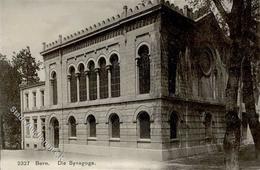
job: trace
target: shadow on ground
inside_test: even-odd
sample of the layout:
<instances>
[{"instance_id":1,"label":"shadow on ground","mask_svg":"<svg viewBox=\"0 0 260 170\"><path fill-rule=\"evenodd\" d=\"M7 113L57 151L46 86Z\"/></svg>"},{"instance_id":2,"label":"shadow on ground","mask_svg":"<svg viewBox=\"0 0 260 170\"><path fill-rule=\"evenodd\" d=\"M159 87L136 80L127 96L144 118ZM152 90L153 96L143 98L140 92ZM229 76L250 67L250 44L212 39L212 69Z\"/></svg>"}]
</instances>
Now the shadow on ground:
<instances>
[{"instance_id":1,"label":"shadow on ground","mask_svg":"<svg viewBox=\"0 0 260 170\"><path fill-rule=\"evenodd\" d=\"M166 161L167 166L163 169L168 170L218 170L224 170L224 153L220 152L219 153L209 154L199 155L187 158L179 159L167 162ZM256 159L255 160L254 150L254 146L252 145L247 145L249 146L245 146L241 147L240 152L239 159L240 157L240 168L243 170L260 170L260 161Z\"/></svg>"}]
</instances>

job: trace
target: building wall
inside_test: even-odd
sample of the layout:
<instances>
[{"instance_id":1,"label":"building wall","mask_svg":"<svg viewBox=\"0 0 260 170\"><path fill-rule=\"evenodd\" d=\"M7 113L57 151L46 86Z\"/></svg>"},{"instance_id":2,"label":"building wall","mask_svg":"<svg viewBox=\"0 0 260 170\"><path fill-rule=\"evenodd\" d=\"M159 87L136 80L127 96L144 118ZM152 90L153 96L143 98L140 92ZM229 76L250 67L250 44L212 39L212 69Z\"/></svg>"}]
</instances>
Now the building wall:
<instances>
[{"instance_id":1,"label":"building wall","mask_svg":"<svg viewBox=\"0 0 260 170\"><path fill-rule=\"evenodd\" d=\"M206 78L199 80L199 75L193 76L194 70L198 70L192 64L197 62L193 48L195 44L199 47L201 42L194 43L193 30L196 26L193 22L174 13L154 12L148 15L132 20L107 31L99 35L88 38L97 38L90 44L83 46L80 41L73 44L68 44L55 52L43 55L46 75L45 90L46 107L39 109L23 109L23 115L31 120L37 118L38 130L41 129L40 118L46 115L46 135L48 142L53 145L51 119L56 118L59 123L59 149L68 152L74 152L125 157L140 157L155 160L165 160L177 157L187 156L209 151L210 146L215 146L221 143L224 135L224 106L222 102L223 97L221 94L225 81L221 79L223 68L219 60L221 56L218 52L217 45L212 47L215 52L212 59L216 70L219 74L219 79L213 82L214 72ZM91 59L98 66L98 59L103 56L109 64L109 57L114 53L118 54L120 63L120 97L92 100L70 103L69 80L68 81L69 69L72 65L77 71L79 63L84 63L85 69ZM151 81L149 94L139 94L137 60L137 51L141 44L146 44L150 50L150 73ZM170 94L169 89L169 69L168 60L173 53L169 50L174 47L178 45L179 66L176 70L176 93ZM139 113L145 111L150 115L151 140L140 140L139 135L140 131L137 119ZM120 141L111 139L109 117L111 113L116 113L120 119ZM178 128L178 139L170 140L170 116L173 111L177 112L179 117ZM89 114L94 115L97 121L97 137L89 139L86 119ZM52 105L51 78L54 71L57 76L57 83L58 105ZM209 112L212 116L212 133L209 140L205 135L204 114ZM75 116L77 132L76 137L69 137L69 121L70 116ZM36 143L38 149L42 149L39 140L25 134L25 147L28 143L30 148L34 148ZM218 85L217 97L213 95L212 90L208 88L199 88L199 83L207 85L208 81L212 88ZM40 87L24 89L23 94L33 91L39 91ZM200 89L205 90L206 96L201 94ZM171 40L177 40L172 45ZM127 156L124 151L129 151ZM173 20L172 15L177 16ZM168 20L162 20L165 16Z\"/></svg>"}]
</instances>

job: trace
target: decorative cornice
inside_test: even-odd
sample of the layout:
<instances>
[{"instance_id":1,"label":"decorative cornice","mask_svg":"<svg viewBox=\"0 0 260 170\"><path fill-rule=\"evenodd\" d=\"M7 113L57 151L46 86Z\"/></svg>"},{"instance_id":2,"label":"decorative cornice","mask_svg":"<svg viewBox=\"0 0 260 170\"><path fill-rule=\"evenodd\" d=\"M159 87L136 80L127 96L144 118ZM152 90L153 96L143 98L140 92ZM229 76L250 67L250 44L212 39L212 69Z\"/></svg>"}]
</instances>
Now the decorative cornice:
<instances>
[{"instance_id":1,"label":"decorative cornice","mask_svg":"<svg viewBox=\"0 0 260 170\"><path fill-rule=\"evenodd\" d=\"M23 90L31 88L40 86L44 86L45 85L45 81L41 81L39 82L38 82L34 84L29 85L23 84L20 85L20 89Z\"/></svg>"},{"instance_id":2,"label":"decorative cornice","mask_svg":"<svg viewBox=\"0 0 260 170\"><path fill-rule=\"evenodd\" d=\"M83 43L75 42L80 41L84 39L90 38L90 37L95 35L101 31L106 31L118 25L125 23L130 20L135 19L142 16L147 12L151 11L155 11L156 9L160 9L161 6L165 6L174 11L186 17L194 20L201 16L201 15L205 14L205 8L203 8L194 12L186 5L183 10L168 1L162 0L148 0L140 3L132 9L124 5L122 13L102 21L89 27L76 32L67 36L63 37L60 34L58 40L52 42L47 44L44 41L43 46L43 51L40 53L45 56L48 54L48 58L49 57L59 56L59 51L56 50L60 48L71 45L71 47L64 49L63 54L65 54L88 46L105 40L116 36L121 35L124 33L123 29L119 29L108 33L106 35L102 35L96 38L94 38ZM134 30L136 27L128 27L128 31ZM142 26L147 25L145 24L141 24ZM146 23L146 20L142 21Z\"/></svg>"}]
</instances>

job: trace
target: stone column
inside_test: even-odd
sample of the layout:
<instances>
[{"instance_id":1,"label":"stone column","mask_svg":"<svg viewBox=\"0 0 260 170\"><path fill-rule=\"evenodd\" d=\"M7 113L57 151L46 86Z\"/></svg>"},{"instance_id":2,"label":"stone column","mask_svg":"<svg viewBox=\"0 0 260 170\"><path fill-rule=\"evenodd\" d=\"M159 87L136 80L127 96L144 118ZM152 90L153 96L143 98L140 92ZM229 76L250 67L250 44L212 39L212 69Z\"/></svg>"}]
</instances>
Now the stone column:
<instances>
[{"instance_id":1,"label":"stone column","mask_svg":"<svg viewBox=\"0 0 260 170\"><path fill-rule=\"evenodd\" d=\"M80 74L79 72L76 73L77 83L77 102L80 102L80 88L79 84Z\"/></svg>"},{"instance_id":2,"label":"stone column","mask_svg":"<svg viewBox=\"0 0 260 170\"><path fill-rule=\"evenodd\" d=\"M71 101L70 87L70 85L71 75L67 75L67 87L68 87L67 91L68 95L67 94L68 98L68 103L72 102Z\"/></svg>"},{"instance_id":3,"label":"stone column","mask_svg":"<svg viewBox=\"0 0 260 170\"><path fill-rule=\"evenodd\" d=\"M85 71L86 81L86 89L87 87L86 91L87 95L87 100L89 100L89 71Z\"/></svg>"},{"instance_id":4,"label":"stone column","mask_svg":"<svg viewBox=\"0 0 260 170\"><path fill-rule=\"evenodd\" d=\"M98 68L96 68L95 71L97 75L97 99L100 99L100 86L99 73L100 69Z\"/></svg>"},{"instance_id":5,"label":"stone column","mask_svg":"<svg viewBox=\"0 0 260 170\"><path fill-rule=\"evenodd\" d=\"M108 73L108 96L110 99L112 95L111 92L111 65L107 65L107 68L106 66Z\"/></svg>"},{"instance_id":6,"label":"stone column","mask_svg":"<svg viewBox=\"0 0 260 170\"><path fill-rule=\"evenodd\" d=\"M135 82L136 86L136 94L137 94L141 93L139 91L139 68L138 64L140 57L136 57L138 58L135 58L136 67L135 71L136 73L135 78L136 84Z\"/></svg>"}]
</instances>

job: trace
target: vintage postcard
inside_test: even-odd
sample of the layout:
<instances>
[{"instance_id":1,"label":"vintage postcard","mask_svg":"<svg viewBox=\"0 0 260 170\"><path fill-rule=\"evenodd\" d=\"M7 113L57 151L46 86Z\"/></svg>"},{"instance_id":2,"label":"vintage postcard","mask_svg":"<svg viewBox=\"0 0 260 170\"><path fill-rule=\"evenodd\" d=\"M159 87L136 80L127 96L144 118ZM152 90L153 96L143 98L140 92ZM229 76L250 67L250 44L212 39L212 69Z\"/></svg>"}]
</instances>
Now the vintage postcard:
<instances>
[{"instance_id":1,"label":"vintage postcard","mask_svg":"<svg viewBox=\"0 0 260 170\"><path fill-rule=\"evenodd\" d=\"M259 1L253 0L126 0L0 0L0 170L71 170L75 169L104 170L236 170L260 169L260 125L259 121L260 105L260 38Z\"/></svg>"}]
</instances>

